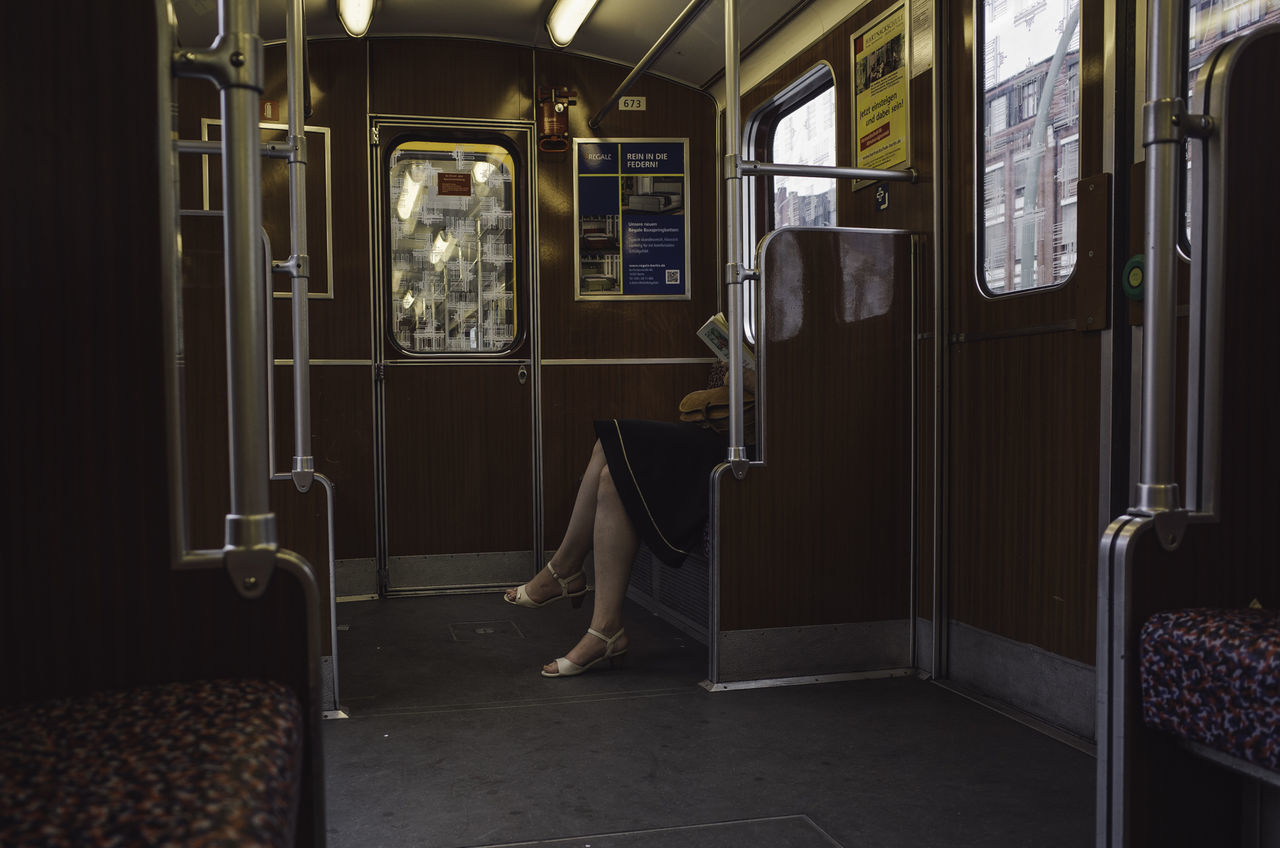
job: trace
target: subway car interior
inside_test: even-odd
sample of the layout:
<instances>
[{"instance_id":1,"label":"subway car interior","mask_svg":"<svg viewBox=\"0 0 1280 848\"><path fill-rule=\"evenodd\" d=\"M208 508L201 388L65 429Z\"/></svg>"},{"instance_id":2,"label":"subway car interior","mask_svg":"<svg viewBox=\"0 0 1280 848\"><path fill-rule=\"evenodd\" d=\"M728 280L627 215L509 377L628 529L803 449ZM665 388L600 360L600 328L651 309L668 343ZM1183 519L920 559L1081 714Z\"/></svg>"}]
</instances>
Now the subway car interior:
<instances>
[{"instance_id":1,"label":"subway car interior","mask_svg":"<svg viewBox=\"0 0 1280 848\"><path fill-rule=\"evenodd\" d=\"M1271 343L1280 290L1271 253L1280 170L1280 0L972 0L355 0L75 0L22 7L5 53L4 382L9 464L0 595L0 846L666 847L683 846L1280 846L1280 547L1268 528L1280 512L1280 366Z\"/></svg>"}]
</instances>

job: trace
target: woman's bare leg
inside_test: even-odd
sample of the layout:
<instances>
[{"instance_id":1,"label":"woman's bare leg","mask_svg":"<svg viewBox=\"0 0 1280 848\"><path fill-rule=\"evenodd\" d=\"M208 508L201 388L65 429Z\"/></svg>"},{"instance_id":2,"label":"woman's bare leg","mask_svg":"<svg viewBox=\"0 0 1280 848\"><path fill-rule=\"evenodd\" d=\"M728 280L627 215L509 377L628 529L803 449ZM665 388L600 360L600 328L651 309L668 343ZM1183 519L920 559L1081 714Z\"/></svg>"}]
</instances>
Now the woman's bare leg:
<instances>
[{"instance_id":1,"label":"woman's bare leg","mask_svg":"<svg viewBox=\"0 0 1280 848\"><path fill-rule=\"evenodd\" d=\"M550 564L557 574L564 578L581 571L583 561L592 548L598 489L602 470L607 466L601 443L596 441L592 454L578 490L563 541L550 560ZM541 602L562 592L560 585L544 567L526 586L526 591L534 602ZM569 591L577 592L585 583L587 578L583 575L569 582ZM514 600L516 589L507 590L508 599Z\"/></svg>"},{"instance_id":2,"label":"woman's bare leg","mask_svg":"<svg viewBox=\"0 0 1280 848\"><path fill-rule=\"evenodd\" d=\"M638 545L638 537L621 501L607 465L600 472L594 513L595 595L591 628L610 637L622 628L622 608L631 568ZM600 656L604 650L604 642L588 633L565 657L580 666ZM628 637L624 636L613 645L615 653L626 647ZM554 675L557 669L554 661L544 668Z\"/></svg>"}]
</instances>

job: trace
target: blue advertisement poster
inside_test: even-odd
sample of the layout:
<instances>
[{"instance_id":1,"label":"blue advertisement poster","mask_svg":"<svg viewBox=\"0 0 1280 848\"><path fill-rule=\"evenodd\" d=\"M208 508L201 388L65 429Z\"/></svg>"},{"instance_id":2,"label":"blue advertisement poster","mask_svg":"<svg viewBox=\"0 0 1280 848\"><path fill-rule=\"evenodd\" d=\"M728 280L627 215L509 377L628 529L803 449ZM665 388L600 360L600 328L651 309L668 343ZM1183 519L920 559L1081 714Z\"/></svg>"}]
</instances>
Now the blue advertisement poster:
<instances>
[{"instance_id":1,"label":"blue advertisement poster","mask_svg":"<svg viewBox=\"0 0 1280 848\"><path fill-rule=\"evenodd\" d=\"M575 300L605 299L688 299L687 159L688 139L574 139L576 228L575 233Z\"/></svg>"}]
</instances>

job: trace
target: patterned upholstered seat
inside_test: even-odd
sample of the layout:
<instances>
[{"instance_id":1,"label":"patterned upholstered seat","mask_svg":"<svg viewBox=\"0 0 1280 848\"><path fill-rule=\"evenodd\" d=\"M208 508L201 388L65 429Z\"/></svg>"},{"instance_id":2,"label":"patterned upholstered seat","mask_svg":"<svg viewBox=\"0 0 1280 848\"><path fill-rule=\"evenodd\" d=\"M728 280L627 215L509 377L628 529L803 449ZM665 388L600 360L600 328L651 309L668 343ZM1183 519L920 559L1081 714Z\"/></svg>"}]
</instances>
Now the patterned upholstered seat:
<instances>
[{"instance_id":1,"label":"patterned upholstered seat","mask_svg":"<svg viewBox=\"0 0 1280 848\"><path fill-rule=\"evenodd\" d=\"M290 690L279 684L250 680L222 680L167 684L0 709L0 846L279 846L292 844L300 787L303 730L301 705Z\"/></svg>"},{"instance_id":2,"label":"patterned upholstered seat","mask_svg":"<svg viewBox=\"0 0 1280 848\"><path fill-rule=\"evenodd\" d=\"M1149 726L1170 732L1272 770L1280 769L1280 615L1274 612L1248 609L1230 610L1189 609L1158 613L1145 623L1141 632L1141 673L1144 719Z\"/></svg>"}]
</instances>

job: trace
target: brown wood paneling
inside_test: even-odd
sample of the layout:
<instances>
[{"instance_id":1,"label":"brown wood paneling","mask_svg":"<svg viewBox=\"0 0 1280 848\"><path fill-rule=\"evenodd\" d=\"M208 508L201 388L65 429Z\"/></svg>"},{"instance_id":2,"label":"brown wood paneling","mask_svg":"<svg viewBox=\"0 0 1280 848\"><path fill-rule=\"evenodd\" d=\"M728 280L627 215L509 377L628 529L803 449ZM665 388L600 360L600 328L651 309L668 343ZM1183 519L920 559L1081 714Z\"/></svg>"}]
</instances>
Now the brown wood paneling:
<instances>
[{"instance_id":1,"label":"brown wood paneling","mask_svg":"<svg viewBox=\"0 0 1280 848\"><path fill-rule=\"evenodd\" d=\"M309 49L309 74L313 111L304 124L329 130L330 151L327 161L321 132L309 132L306 169L308 254L310 258L309 290L316 294L328 289L329 255L332 251L333 298L309 299L311 357L319 359L362 359L370 357L370 251L368 233L367 122L365 116L365 43L346 40L313 43ZM262 163L263 195L263 223L275 260L287 260L291 251L287 162L265 158ZM201 118L218 118L219 104L216 88L200 81L183 81L180 96L180 133L183 138L201 138ZM283 44L265 50L266 74L263 98L276 104L282 115L269 123L287 123L287 63ZM202 156L183 155L181 173L183 209L204 208ZM292 357L290 302L277 299L273 310L277 357ZM221 209L221 157L209 156L208 169L209 208ZM275 274L271 282L274 291L289 292L289 277ZM263 130L264 140L283 141L287 131ZM216 128L209 134L215 139L221 136ZM326 191L325 168L330 172Z\"/></svg>"},{"instance_id":2,"label":"brown wood paneling","mask_svg":"<svg viewBox=\"0 0 1280 848\"><path fill-rule=\"evenodd\" d=\"M337 559L372 557L376 549L372 412L373 407L371 365L312 365L311 370L311 447L316 472L325 475L335 487L335 546ZM292 366L277 366L275 370L276 472L290 471L294 441L292 397ZM323 503L316 503L309 513L322 532L327 524ZM298 496L303 500L311 501L310 494ZM281 527L282 542L289 539ZM315 527L301 532L316 533ZM327 559L327 544L322 550Z\"/></svg>"},{"instance_id":3,"label":"brown wood paneling","mask_svg":"<svg viewBox=\"0 0 1280 848\"><path fill-rule=\"evenodd\" d=\"M957 620L1088 663L1094 661L1098 520L1101 336L1090 331L1108 326L1110 179L1102 170L1102 2L1087 0L1082 5L1081 115L1079 208L1078 259L1075 274L1062 286L1009 297L985 298L975 280L973 61L974 30L971 6L950 8L945 23L953 46L948 88L953 138L949 202L950 360L947 550L952 616Z\"/></svg>"},{"instance_id":4,"label":"brown wood paneling","mask_svg":"<svg viewBox=\"0 0 1280 848\"><path fill-rule=\"evenodd\" d=\"M368 189L366 157L368 133L365 98L366 66L365 41L345 40L311 42L308 67L313 111L306 124L330 129L330 195L325 197L322 169L324 162L319 138L309 133L307 180L308 192L308 252L311 258L310 291L321 291L327 286L324 250L328 238L332 240L333 299L309 299L310 349L312 359L367 359L371 354L371 274ZM268 73L263 97L287 106L284 50L283 46L267 49ZM292 357L289 301L277 300L274 312L277 358ZM275 259L286 259L290 252L287 228L280 237L271 235ZM268 182L264 168L264 197L287 195L287 190ZM274 286L277 291L289 291L288 276L275 275ZM327 202L333 231L326 236L323 198ZM287 202L277 214L287 227Z\"/></svg>"},{"instance_id":5,"label":"brown wood paneling","mask_svg":"<svg viewBox=\"0 0 1280 848\"><path fill-rule=\"evenodd\" d=\"M579 93L569 112L570 135L576 138L607 137L689 138L689 191L687 212L690 243L690 301L574 301L573 176L572 151L538 154L540 318L544 333L542 353L545 358L704 357L707 350L694 334L708 316L717 311L720 271L716 258L718 238L718 169L714 102L704 93L645 74L628 93L647 97L647 112L609 112L598 131L586 126L629 70L613 64L552 51L539 51L536 56L538 87L567 87Z\"/></svg>"},{"instance_id":6,"label":"brown wood paneling","mask_svg":"<svg viewBox=\"0 0 1280 848\"><path fill-rule=\"evenodd\" d=\"M912 239L905 235L828 230L783 232L774 237L766 258L765 467L752 469L744 480L724 477L720 521L721 629L733 630L908 618L910 570L910 387Z\"/></svg>"},{"instance_id":7,"label":"brown wood paneling","mask_svg":"<svg viewBox=\"0 0 1280 848\"><path fill-rule=\"evenodd\" d=\"M370 111L374 114L431 117L456 117L502 119L532 119L531 61L532 52L528 47L458 39L420 38L369 39L371 91Z\"/></svg>"},{"instance_id":8,"label":"brown wood paneling","mask_svg":"<svg viewBox=\"0 0 1280 848\"><path fill-rule=\"evenodd\" d=\"M950 482L951 611L954 619L1088 663L1094 662L1098 503L1099 346L1094 336L1062 332L1024 336L956 346L952 362L956 398L951 415L953 466Z\"/></svg>"},{"instance_id":9,"label":"brown wood paneling","mask_svg":"<svg viewBox=\"0 0 1280 848\"><path fill-rule=\"evenodd\" d=\"M182 216L181 223L182 244L183 352L182 364L184 440L188 486L188 540L193 549L218 549L225 544L225 517L230 509L226 366L225 291L223 251L223 219L219 216Z\"/></svg>"},{"instance_id":10,"label":"brown wood paneling","mask_svg":"<svg viewBox=\"0 0 1280 848\"><path fill-rule=\"evenodd\" d=\"M837 196L837 224L848 227L900 228L922 233L933 233L933 134L932 95L933 69L911 78L911 165L919 175L915 184L883 183L889 195L888 209L879 209L874 190L847 180L839 182ZM917 399L916 434L917 453L916 504L918 526L916 563L919 570L918 613L928 619L932 614L933 467L934 375L933 298L933 238L922 239L916 296L918 325L925 335L917 347L919 393ZM835 83L837 165L853 167L853 94L851 84L851 41L853 34L894 4L885 0L868 3L743 95L743 114L748 116L818 63L829 63ZM759 179L761 207L754 212L762 222L767 214L762 205L771 201L770 181ZM751 155L765 162L771 158L768 149L760 148Z\"/></svg>"},{"instance_id":11,"label":"brown wood paneling","mask_svg":"<svg viewBox=\"0 0 1280 848\"><path fill-rule=\"evenodd\" d=\"M196 574L171 572L168 460L167 454L160 240L161 226L157 133L155 8L145 4L72 3L31 7L27 22L36 32L59 32L60 44L80 61L49 64L33 77L24 116L38 126L51 126L73 114L85 127L108 128L87 145L81 132L55 132L40 144L4 149L8 198L21 198L22 212L7 222L0 272L8 314L24 317L6 328L3 359L7 433L15 446L8 471L16 497L4 509L0 578L0 703L9 704L101 689L207 676L264 676L288 682L306 703L310 694L299 602L286 580L273 580L267 596L255 603L241 600L221 571ZM15 66L36 67L48 53L38 39L18 39L9 54ZM301 798L297 844L313 842L311 780ZM88 307L75 298L84 288L50 273L50 257L93 285ZM68 218L68 186L92 187L75 193L74 211ZM303 767L314 778L318 764L307 758ZM110 73L86 73L84 68L112 68Z\"/></svg>"},{"instance_id":12,"label":"brown wood paneling","mask_svg":"<svg viewBox=\"0 0 1280 848\"><path fill-rule=\"evenodd\" d=\"M224 542L224 519L230 507L227 465L226 383L221 218L189 217L184 218L184 301L186 458L188 463L190 539L194 548L219 548ZM373 516L372 380L369 366L313 365L310 370L312 395L312 453L317 471L331 478L340 492L335 507L337 558L372 556L376 549ZM323 505L289 504L287 486L272 497L272 508L280 514L280 544L300 552L322 572L327 565L327 516ZM291 469L294 446L291 366L275 367L276 464L273 472L286 473ZM316 498L295 492L296 497L309 504Z\"/></svg>"},{"instance_id":13,"label":"brown wood paneling","mask_svg":"<svg viewBox=\"0 0 1280 848\"><path fill-rule=\"evenodd\" d=\"M51 132L37 144L12 131L2 139L6 210L0 254L0 278L6 318L2 349L7 477L0 560L0 703L6 704L152 680L169 671L155 648L169 633L168 505L165 450L162 327L160 319L159 192L155 99L137 94L156 90L155 9L143 3L121 8L83 1L59 6L34 6L23 14L34 32L58 32L59 43L78 61L48 63L48 48L35 37L14 38L7 61L12 68L40 68L6 84L15 95L21 87L24 122L43 127L65 124L69 115L83 131ZM85 68L109 68L111 73L86 73Z\"/></svg>"},{"instance_id":14,"label":"brown wood paneling","mask_svg":"<svg viewBox=\"0 0 1280 848\"><path fill-rule=\"evenodd\" d=\"M688 364L600 365L544 366L542 370L542 404L544 541L548 549L556 547L563 537L581 475L591 455L591 446L595 439L592 422L599 419L628 418L668 421L678 420L678 402L686 393L707 386L710 364Z\"/></svg>"},{"instance_id":15,"label":"brown wood paneling","mask_svg":"<svg viewBox=\"0 0 1280 848\"><path fill-rule=\"evenodd\" d=\"M938 394L934 386L935 368L933 338L916 342L916 424L915 428L916 472L916 545L917 593L916 614L923 618L933 620L933 550L935 535L934 525L937 501L934 495L934 460L935 456L934 423ZM932 327L931 320L926 326Z\"/></svg>"},{"instance_id":16,"label":"brown wood paneling","mask_svg":"<svg viewBox=\"0 0 1280 848\"><path fill-rule=\"evenodd\" d=\"M389 556L533 550L531 415L531 383L520 384L517 363L490 365L456 366L413 365L388 367L385 382L387 552Z\"/></svg>"}]
</instances>

